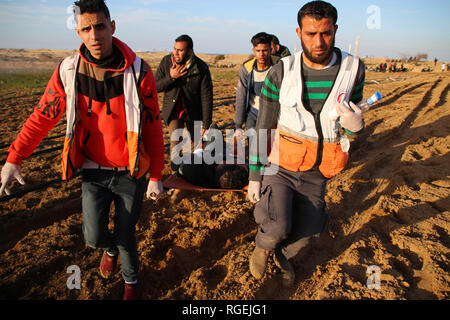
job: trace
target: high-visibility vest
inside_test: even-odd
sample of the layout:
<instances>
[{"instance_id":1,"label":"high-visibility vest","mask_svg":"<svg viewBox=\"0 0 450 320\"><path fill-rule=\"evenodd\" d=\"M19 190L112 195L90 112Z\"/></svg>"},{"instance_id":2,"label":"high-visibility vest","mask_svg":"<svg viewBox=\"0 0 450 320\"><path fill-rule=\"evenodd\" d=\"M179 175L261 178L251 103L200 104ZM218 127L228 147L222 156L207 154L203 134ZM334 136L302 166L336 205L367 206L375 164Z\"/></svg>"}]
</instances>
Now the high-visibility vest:
<instances>
[{"instance_id":1,"label":"high-visibility vest","mask_svg":"<svg viewBox=\"0 0 450 320\"><path fill-rule=\"evenodd\" d=\"M78 121L77 114L77 97L78 93L76 77L81 58L78 52L67 58L61 63L59 72L64 88L66 95L66 113L67 123L66 136L62 156L63 180L69 180L75 169L81 168L86 159L81 152L83 147L82 135L77 128ZM139 79L142 61L139 57L136 57L134 63L125 70L123 86L127 129L127 141L129 153L129 164L130 174L138 178L144 175L150 166L150 159L142 145L141 133L142 131L142 106L137 85L137 79Z\"/></svg>"},{"instance_id":2,"label":"high-visibility vest","mask_svg":"<svg viewBox=\"0 0 450 320\"><path fill-rule=\"evenodd\" d=\"M340 136L336 120L332 120L329 115L331 111L335 109L335 105L345 100L349 102L355 84L359 66L359 59L354 57L347 53L342 52L341 66L331 91L326 100L320 114L316 116L305 108L302 100L304 88L302 77L302 51L282 59L284 74L280 90L280 112L275 136L271 152L269 157L269 161L291 171L307 171L317 166L325 177L330 178L341 172L347 164L348 158L348 152L343 151L340 144Z\"/></svg>"}]
</instances>

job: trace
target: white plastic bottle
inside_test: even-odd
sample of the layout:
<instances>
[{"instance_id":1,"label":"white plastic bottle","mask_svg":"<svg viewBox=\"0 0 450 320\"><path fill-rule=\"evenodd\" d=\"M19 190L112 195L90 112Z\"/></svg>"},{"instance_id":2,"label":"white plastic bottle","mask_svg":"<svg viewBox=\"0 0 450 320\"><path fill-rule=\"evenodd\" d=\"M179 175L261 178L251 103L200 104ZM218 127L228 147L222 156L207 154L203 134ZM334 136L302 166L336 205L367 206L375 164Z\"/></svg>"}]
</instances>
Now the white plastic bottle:
<instances>
[{"instance_id":1,"label":"white plastic bottle","mask_svg":"<svg viewBox=\"0 0 450 320\"><path fill-rule=\"evenodd\" d=\"M380 92L376 92L374 95L365 101L360 102L357 106L360 108L363 113L369 110L370 108L373 104L383 98Z\"/></svg>"},{"instance_id":2,"label":"white plastic bottle","mask_svg":"<svg viewBox=\"0 0 450 320\"><path fill-rule=\"evenodd\" d=\"M363 113L369 110L372 105L376 102L382 99L382 95L380 92L376 92L375 94L365 101L361 101L357 106L360 108ZM329 117L332 121L336 121L339 117L339 115L336 110L336 109L334 109L329 113ZM351 109L349 105L345 102L343 103L350 109Z\"/></svg>"}]
</instances>

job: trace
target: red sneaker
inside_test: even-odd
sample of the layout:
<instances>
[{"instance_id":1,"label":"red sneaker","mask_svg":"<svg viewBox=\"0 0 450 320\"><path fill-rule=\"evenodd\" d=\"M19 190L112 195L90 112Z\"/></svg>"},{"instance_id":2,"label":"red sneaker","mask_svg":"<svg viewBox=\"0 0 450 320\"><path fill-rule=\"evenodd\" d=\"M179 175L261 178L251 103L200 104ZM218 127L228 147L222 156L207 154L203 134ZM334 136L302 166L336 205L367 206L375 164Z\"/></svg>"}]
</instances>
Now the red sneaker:
<instances>
[{"instance_id":1,"label":"red sneaker","mask_svg":"<svg viewBox=\"0 0 450 320\"><path fill-rule=\"evenodd\" d=\"M125 283L124 286L124 295L123 300L139 300L140 298L140 294L138 286L138 284L129 284Z\"/></svg>"},{"instance_id":2,"label":"red sneaker","mask_svg":"<svg viewBox=\"0 0 450 320\"><path fill-rule=\"evenodd\" d=\"M100 264L99 273L102 278L106 279L110 279L114 274L116 270L118 255L112 257L108 255L106 251L103 254Z\"/></svg>"}]
</instances>

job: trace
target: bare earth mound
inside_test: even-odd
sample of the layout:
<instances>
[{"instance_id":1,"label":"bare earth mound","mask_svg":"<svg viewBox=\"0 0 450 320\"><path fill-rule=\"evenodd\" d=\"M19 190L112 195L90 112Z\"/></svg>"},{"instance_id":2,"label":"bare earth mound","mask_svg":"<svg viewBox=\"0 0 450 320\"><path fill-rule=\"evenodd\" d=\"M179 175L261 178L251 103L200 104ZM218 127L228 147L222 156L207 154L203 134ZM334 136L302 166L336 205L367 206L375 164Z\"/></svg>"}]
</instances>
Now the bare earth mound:
<instances>
[{"instance_id":1,"label":"bare earth mound","mask_svg":"<svg viewBox=\"0 0 450 320\"><path fill-rule=\"evenodd\" d=\"M448 100L450 77L445 73L402 73L396 74L368 72L365 97L379 90L386 98L365 115L366 128L363 134L353 139L350 161L346 170L329 182L326 199L330 222L325 233L316 239L295 258L296 278L295 286L288 290L282 289L279 272L271 259L266 277L257 282L249 273L248 259L254 247L256 228L252 215L253 207L241 193L198 193L183 191L164 195L158 202L145 201L136 233L141 261L141 279L145 299L228 299L238 300L271 299L448 299L450 295L449 261L450 257L450 181L450 104ZM52 149L61 145L65 125L64 120L48 134L51 139L43 141L37 149L49 151L24 161L23 170L28 187L56 179L52 185L0 203L0 299L121 299L123 285L120 273L108 281L101 279L97 271L102 252L84 246L81 225L82 221L80 179L60 184L59 151ZM0 130L1 160L3 165L8 147L41 97L26 90L2 91L0 95L2 125ZM215 121L222 125L232 121L237 71L230 80L212 68L214 76ZM81 290L68 290L66 283L68 278L67 267L78 265L81 271ZM367 287L367 268L373 265L380 267L381 288L372 290ZM53 68L60 58L57 53L49 52ZM24 190L15 183L13 191Z\"/></svg>"}]
</instances>

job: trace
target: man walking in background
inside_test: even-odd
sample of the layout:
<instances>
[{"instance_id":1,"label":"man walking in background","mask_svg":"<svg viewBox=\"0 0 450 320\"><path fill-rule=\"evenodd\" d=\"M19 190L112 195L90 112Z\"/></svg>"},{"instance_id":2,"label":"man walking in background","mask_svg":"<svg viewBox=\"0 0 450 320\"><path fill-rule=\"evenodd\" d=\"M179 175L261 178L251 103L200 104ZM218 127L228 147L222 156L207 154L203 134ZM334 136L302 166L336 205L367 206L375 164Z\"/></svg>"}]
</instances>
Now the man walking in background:
<instances>
[{"instance_id":1,"label":"man walking in background","mask_svg":"<svg viewBox=\"0 0 450 320\"><path fill-rule=\"evenodd\" d=\"M256 203L254 214L255 220L259 227L256 239L256 247L250 259L250 271L255 278L260 279L264 276L269 254L274 253L275 264L282 270L283 284L289 286L293 284L295 279L294 269L288 260L294 257L308 242L311 237L319 235L324 229L327 217L325 210L325 192L327 180L343 170L348 160L349 143L343 143L347 138L345 134L354 135L362 131L364 127L362 111L355 105L362 100L365 75L365 67L361 61L335 47L335 37L338 27L336 23L338 17L336 9L329 3L322 1L314 1L305 5L299 12L297 34L302 43L303 51L283 59L270 70L262 88L261 103L256 128L258 140L265 137L263 133L275 129L275 137L269 157L261 152L250 155L250 181L248 189L248 196L251 201ZM264 164L269 164L279 170L271 170L275 174L262 176L261 172L264 168ZM337 111L339 118L330 115ZM255 146L261 146L260 141L256 141Z\"/></svg>"},{"instance_id":2,"label":"man walking in background","mask_svg":"<svg viewBox=\"0 0 450 320\"><path fill-rule=\"evenodd\" d=\"M236 127L236 131L239 136L242 136L242 129L245 122L246 131L255 127L258 116L259 104L259 97L264 80L271 67L279 61L279 57L271 56L271 50L272 36L264 32L260 32L252 37L251 42L253 46L253 53L254 57L244 62L239 73L239 79L236 96L236 107L234 116L234 120Z\"/></svg>"},{"instance_id":3,"label":"man walking in background","mask_svg":"<svg viewBox=\"0 0 450 320\"><path fill-rule=\"evenodd\" d=\"M289 50L286 46L281 45L277 36L276 35L272 35L271 50L271 54L274 55L278 56L282 58L292 55L291 54Z\"/></svg>"},{"instance_id":4,"label":"man walking in background","mask_svg":"<svg viewBox=\"0 0 450 320\"><path fill-rule=\"evenodd\" d=\"M265 79L271 67L279 61L279 57L271 55L271 48L272 36L264 32L261 32L252 37L251 42L253 46L253 51L254 57L244 62L240 71L237 89L235 113L236 136L241 140L243 136L243 128L244 122L246 130L255 129L259 108L261 90Z\"/></svg>"},{"instance_id":5,"label":"man walking in background","mask_svg":"<svg viewBox=\"0 0 450 320\"><path fill-rule=\"evenodd\" d=\"M164 165L164 151L162 129L155 82L150 66L142 60L124 43L113 36L116 29L115 21L111 20L109 10L103 0L83 0L75 2L74 11L77 26L76 30L83 43L75 54L63 60L54 72L38 105L9 149L9 155L1 173L1 184L0 194L9 190L5 188L14 177L22 184L21 166L22 160L28 158L40 142L58 122L66 111L67 129L62 158L63 180L69 180L77 169L82 169L82 190L83 232L86 243L90 247L104 249L99 270L100 276L107 279L115 275L119 253L122 265L122 276L125 282L124 299L139 299L138 280L139 260L135 235L135 226L139 218L144 194L156 201L162 191L162 172ZM111 234L108 227L111 202L115 203L114 230ZM146 175L149 171L150 180L146 189Z\"/></svg>"},{"instance_id":6,"label":"man walking in background","mask_svg":"<svg viewBox=\"0 0 450 320\"><path fill-rule=\"evenodd\" d=\"M169 136L171 137L174 131L186 127L194 144L198 143L194 139L194 122L198 121L202 121L202 135L208 129L212 121L213 103L213 87L210 72L208 65L194 54L192 38L187 35L181 35L175 41L173 52L162 59L155 76L158 93L164 92L164 97L162 111L162 116L169 129ZM175 157L173 153L175 146L181 141L171 138L170 146L171 160ZM171 169L176 172L176 165L171 161Z\"/></svg>"}]
</instances>

